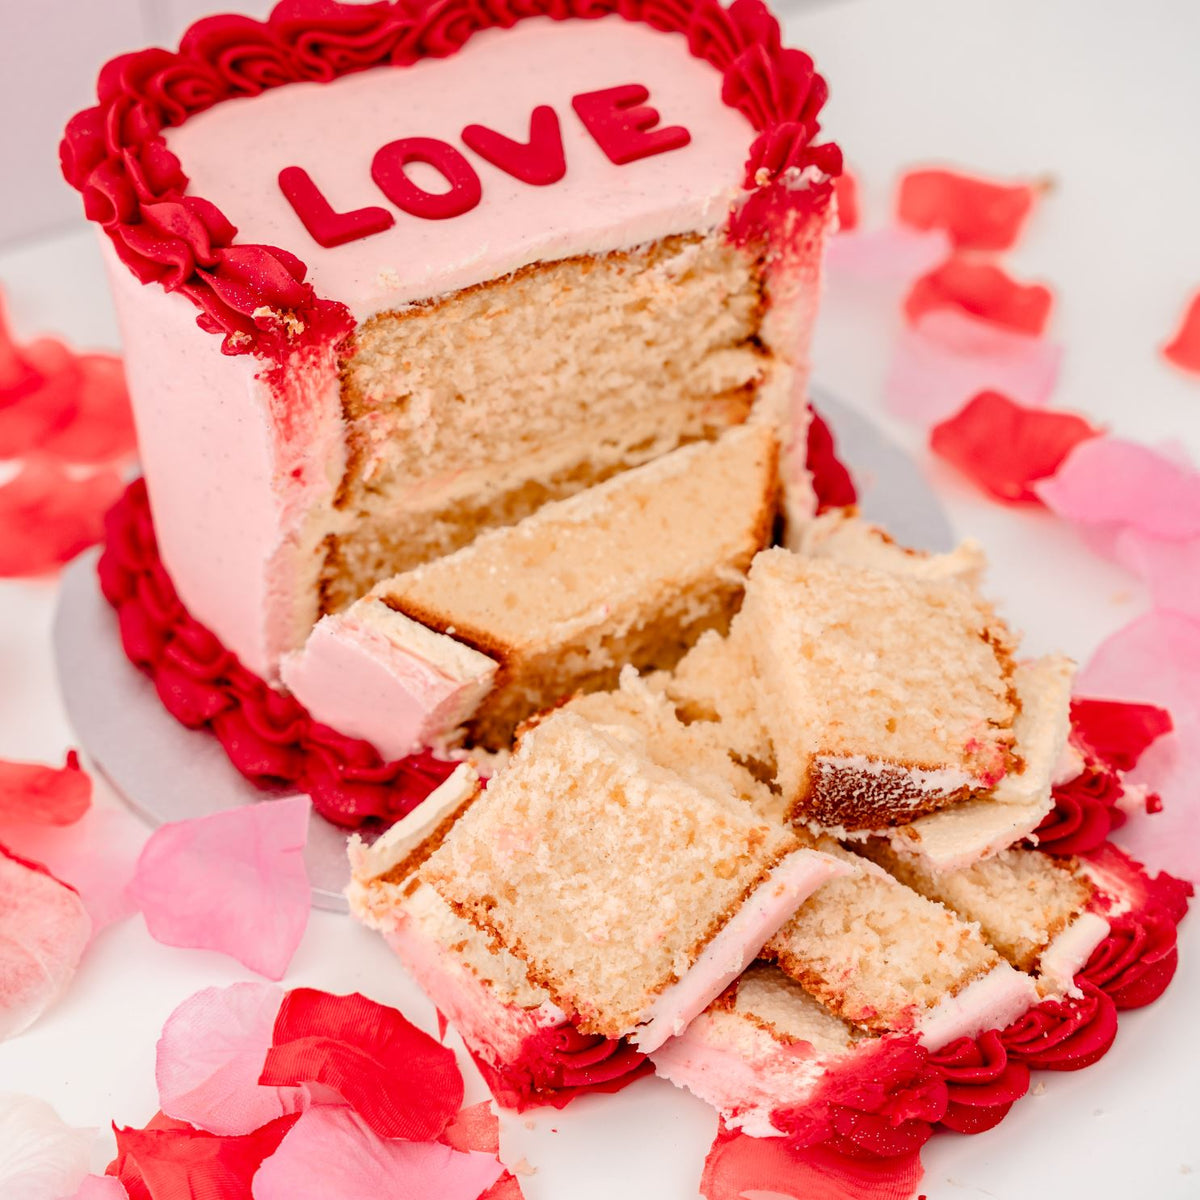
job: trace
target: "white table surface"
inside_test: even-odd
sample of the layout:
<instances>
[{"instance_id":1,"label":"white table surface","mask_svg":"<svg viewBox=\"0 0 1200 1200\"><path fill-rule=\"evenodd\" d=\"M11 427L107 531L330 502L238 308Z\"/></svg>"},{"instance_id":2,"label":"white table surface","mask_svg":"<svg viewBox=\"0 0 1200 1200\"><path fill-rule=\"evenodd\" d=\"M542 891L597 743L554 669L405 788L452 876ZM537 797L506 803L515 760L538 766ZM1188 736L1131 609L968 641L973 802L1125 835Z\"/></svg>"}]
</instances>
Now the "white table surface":
<instances>
[{"instance_id":1,"label":"white table surface","mask_svg":"<svg viewBox=\"0 0 1200 1200\"><path fill-rule=\"evenodd\" d=\"M882 220L896 170L919 161L940 160L1001 175L1052 176L1056 186L1010 261L1016 273L1049 281L1058 293L1052 334L1066 343L1065 367L1055 401L1143 441L1179 440L1200 461L1200 384L1168 369L1155 354L1200 278L1200 166L1195 129L1200 113L1200 7L1191 0L1163 0L1151 5L1086 1L845 0L793 10L789 41L812 52L834 88L825 123L864 180L868 222ZM1045 1091L1020 1102L999 1129L974 1138L939 1136L924 1151L929 1200L1144 1196L1162 1200L1200 1196L1200 1106L1195 1079L1200 1061L1200 918L1182 927L1180 971L1167 995L1149 1010L1122 1015L1117 1045L1098 1065L1080 1074L1035 1074ZM925 463L960 533L981 537L990 552L990 588L1032 653L1061 648L1083 662L1101 640L1145 608L1137 581L1086 553L1070 530L1043 513L1015 512L989 503L925 454L922 435L881 413L881 389L896 319L895 300L832 286L820 319L814 362L820 383L866 411ZM196 989L250 977L232 959L157 945L137 916L97 938L67 996L28 1033L0 1046L0 1089L41 1095L74 1125L141 1124L154 1111L154 1043L166 1015ZM528 1200L611 1200L612 1195L677 1200L693 1197L716 1120L704 1105L659 1080L645 1080L617 1097L587 1097L566 1111L505 1122L504 1156L537 1169L522 1180ZM72 739L55 688L50 642L54 584L2 582L0 586L0 757L57 761ZM0 254L0 274L19 332L59 331L81 346L116 346L116 333L92 234L80 231ZM316 911L284 985L363 991L432 1028L432 1010L376 938L344 918Z\"/></svg>"}]
</instances>

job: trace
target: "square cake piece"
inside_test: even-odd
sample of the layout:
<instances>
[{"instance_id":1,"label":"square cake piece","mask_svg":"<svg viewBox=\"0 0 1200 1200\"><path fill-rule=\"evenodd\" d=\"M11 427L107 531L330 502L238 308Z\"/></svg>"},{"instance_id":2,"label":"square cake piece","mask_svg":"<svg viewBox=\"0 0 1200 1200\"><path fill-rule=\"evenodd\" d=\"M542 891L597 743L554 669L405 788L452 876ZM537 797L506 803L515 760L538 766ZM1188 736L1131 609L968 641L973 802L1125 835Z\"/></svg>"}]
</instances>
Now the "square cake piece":
<instances>
[{"instance_id":1,"label":"square cake piece","mask_svg":"<svg viewBox=\"0 0 1200 1200\"><path fill-rule=\"evenodd\" d=\"M994 787L1017 764L1013 751L1016 712L1011 635L989 606L956 580L921 579L773 549L762 552L751 567L745 601L728 639L753 667L754 704L773 752L777 786L792 806L793 818L854 831L897 823Z\"/></svg>"},{"instance_id":2,"label":"square cake piece","mask_svg":"<svg viewBox=\"0 0 1200 1200\"><path fill-rule=\"evenodd\" d=\"M791 830L769 824L739 797L701 789L654 763L635 746L569 712L556 712L523 734L516 753L425 862L421 875L459 913L528 965L530 981L541 984L584 1032L626 1037L646 1051L683 1029L748 963L812 890L847 867L836 859L807 848Z\"/></svg>"}]
</instances>

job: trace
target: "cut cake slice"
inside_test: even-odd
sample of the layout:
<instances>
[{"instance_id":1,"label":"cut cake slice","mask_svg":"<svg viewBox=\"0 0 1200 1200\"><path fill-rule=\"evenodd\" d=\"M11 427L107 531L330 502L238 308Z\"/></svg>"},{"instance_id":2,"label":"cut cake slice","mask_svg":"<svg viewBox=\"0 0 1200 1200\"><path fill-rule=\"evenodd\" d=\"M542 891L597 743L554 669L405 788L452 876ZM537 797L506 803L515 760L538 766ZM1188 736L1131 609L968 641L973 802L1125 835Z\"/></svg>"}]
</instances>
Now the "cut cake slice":
<instances>
[{"instance_id":1,"label":"cut cake slice","mask_svg":"<svg viewBox=\"0 0 1200 1200\"><path fill-rule=\"evenodd\" d=\"M964 920L977 924L984 939L1020 971L1037 975L1045 991L1060 992L1070 987L1075 975L1109 931L1108 921L1088 910L1095 888L1073 858L1059 858L1023 847L1011 847L994 856L957 871L938 872L920 859L899 853L880 840L872 839L856 849L913 890L950 908Z\"/></svg>"},{"instance_id":2,"label":"cut cake slice","mask_svg":"<svg viewBox=\"0 0 1200 1200\"><path fill-rule=\"evenodd\" d=\"M770 549L758 555L751 568L743 605L729 639L753 667L755 706L773 750L777 784L798 818L850 831L900 823L992 787L1019 764L1012 751L1017 702L1012 683L1011 637L1006 627L973 591L952 581L926 580Z\"/></svg>"},{"instance_id":3,"label":"cut cake slice","mask_svg":"<svg viewBox=\"0 0 1200 1200\"><path fill-rule=\"evenodd\" d=\"M764 947L763 954L839 1017L872 1032L915 1032L933 1050L961 1036L973 1036L987 1028L1003 1027L1040 999L1035 982L1002 959L981 937L978 926L963 921L944 906L918 894L880 868L823 838L817 843L822 851L855 863L859 870L834 880L810 897Z\"/></svg>"},{"instance_id":4,"label":"cut cake slice","mask_svg":"<svg viewBox=\"0 0 1200 1200\"><path fill-rule=\"evenodd\" d=\"M575 691L614 686L622 666L672 666L704 629L727 627L752 558L770 537L776 509L776 442L768 426L756 424L732 430L716 441L689 446L561 502L549 504L517 525L489 532L458 552L383 582L344 614L321 621L303 651L284 664L284 679L314 716L345 730L355 704L341 705L338 698L359 693L371 701L359 724L370 723L379 752L397 758L468 717L470 739L493 749L507 745L518 723ZM432 631L418 642L411 622ZM439 687L426 682L431 677L456 681ZM457 665L464 654L474 654L465 669ZM489 691L490 663L499 664Z\"/></svg>"},{"instance_id":5,"label":"cut cake slice","mask_svg":"<svg viewBox=\"0 0 1200 1200\"><path fill-rule=\"evenodd\" d=\"M423 868L423 876L454 909L527 964L530 979L547 990L583 1032L629 1038L647 1052L684 1028L748 963L815 887L849 868L837 859L808 849L793 832L766 822L750 805L732 795L704 791L572 712L555 712L524 733L513 757L453 827Z\"/></svg>"}]
</instances>

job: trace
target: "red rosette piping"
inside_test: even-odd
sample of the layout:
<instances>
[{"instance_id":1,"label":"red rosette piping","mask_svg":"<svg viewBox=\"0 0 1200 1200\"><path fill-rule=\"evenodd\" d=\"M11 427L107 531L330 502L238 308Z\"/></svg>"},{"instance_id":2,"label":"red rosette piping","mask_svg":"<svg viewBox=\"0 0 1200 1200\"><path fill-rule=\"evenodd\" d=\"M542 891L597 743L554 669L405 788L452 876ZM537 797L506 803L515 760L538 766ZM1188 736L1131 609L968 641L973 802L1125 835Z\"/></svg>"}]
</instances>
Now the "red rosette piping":
<instances>
[{"instance_id":1,"label":"red rosette piping","mask_svg":"<svg viewBox=\"0 0 1200 1200\"><path fill-rule=\"evenodd\" d=\"M1002 1120L1014 1103L1029 1091L1030 1067L1024 1062L1010 1060L998 1031L989 1029L975 1038L965 1037L956 1040L929 1056L929 1064L939 1071L947 1086L948 1102L940 1123L943 1127L965 1134L974 1134L993 1128Z\"/></svg>"},{"instance_id":2,"label":"red rosette piping","mask_svg":"<svg viewBox=\"0 0 1200 1200\"><path fill-rule=\"evenodd\" d=\"M1167 914L1151 912L1138 917L1129 915L1113 919L1109 935L1096 947L1079 977L1107 994L1119 1010L1141 1008L1151 1003L1163 993L1173 977L1178 964L1177 929Z\"/></svg>"},{"instance_id":3,"label":"red rosette piping","mask_svg":"<svg viewBox=\"0 0 1200 1200\"><path fill-rule=\"evenodd\" d=\"M812 485L816 497L818 513L831 509L852 506L857 502L857 492L850 473L837 454L833 434L820 414L810 404L809 409L810 416L807 439L807 468L812 477Z\"/></svg>"},{"instance_id":4,"label":"red rosette piping","mask_svg":"<svg viewBox=\"0 0 1200 1200\"><path fill-rule=\"evenodd\" d=\"M343 735L316 722L293 697L277 691L245 668L214 634L187 614L158 556L144 482L136 480L106 518L106 543L98 566L102 592L115 609L125 655L151 679L166 710L189 729L206 729L218 738L234 766L255 785L265 788L289 787L309 794L317 811L335 824L352 828L373 820L390 824L418 805L455 767L425 752L392 762L385 761L369 743Z\"/></svg>"},{"instance_id":5,"label":"red rosette piping","mask_svg":"<svg viewBox=\"0 0 1200 1200\"><path fill-rule=\"evenodd\" d=\"M584 1034L569 1024L546 1029L526 1040L519 1059L503 1063L493 1063L468 1047L477 1066L498 1103L518 1112L540 1105L562 1108L579 1095L591 1092L612 1093L620 1090L636 1079L652 1072L651 1061L625 1041Z\"/></svg>"},{"instance_id":6,"label":"red rosette piping","mask_svg":"<svg viewBox=\"0 0 1200 1200\"><path fill-rule=\"evenodd\" d=\"M1081 997L1043 1001L1012 1023L998 1035L1010 1060L1038 1069L1069 1071L1083 1069L1098 1061L1111 1047L1117 1031L1117 1008L1108 995L1089 980L1081 976L1075 981L1082 993Z\"/></svg>"},{"instance_id":7,"label":"red rosette piping","mask_svg":"<svg viewBox=\"0 0 1200 1200\"><path fill-rule=\"evenodd\" d=\"M1078 855L1090 852L1106 842L1111 831L1123 825L1127 815L1116 805L1125 792L1115 772L1100 764L1088 764L1079 776L1063 784L1055 785L1051 791L1055 804L1035 832L1038 849L1057 855Z\"/></svg>"}]
</instances>

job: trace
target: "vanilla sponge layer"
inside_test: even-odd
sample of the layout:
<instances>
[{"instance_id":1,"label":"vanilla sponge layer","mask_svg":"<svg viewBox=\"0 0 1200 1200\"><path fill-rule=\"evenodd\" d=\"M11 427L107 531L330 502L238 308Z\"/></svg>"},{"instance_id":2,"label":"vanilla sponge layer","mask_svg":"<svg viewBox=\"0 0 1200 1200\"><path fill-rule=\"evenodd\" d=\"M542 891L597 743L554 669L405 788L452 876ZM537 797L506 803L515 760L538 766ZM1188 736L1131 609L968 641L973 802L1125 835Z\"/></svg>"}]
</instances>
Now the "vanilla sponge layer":
<instances>
[{"instance_id":1,"label":"vanilla sponge layer","mask_svg":"<svg viewBox=\"0 0 1200 1200\"><path fill-rule=\"evenodd\" d=\"M514 523L545 502L566 496L683 444L709 437L745 418L769 361L758 337L764 303L760 264L719 232L672 236L633 250L536 265L445 298L378 315L359 326L354 354L343 367L343 398L349 457L337 504L344 528L330 538L323 581L325 611L340 610L381 578L459 548L487 528Z\"/></svg>"}]
</instances>

